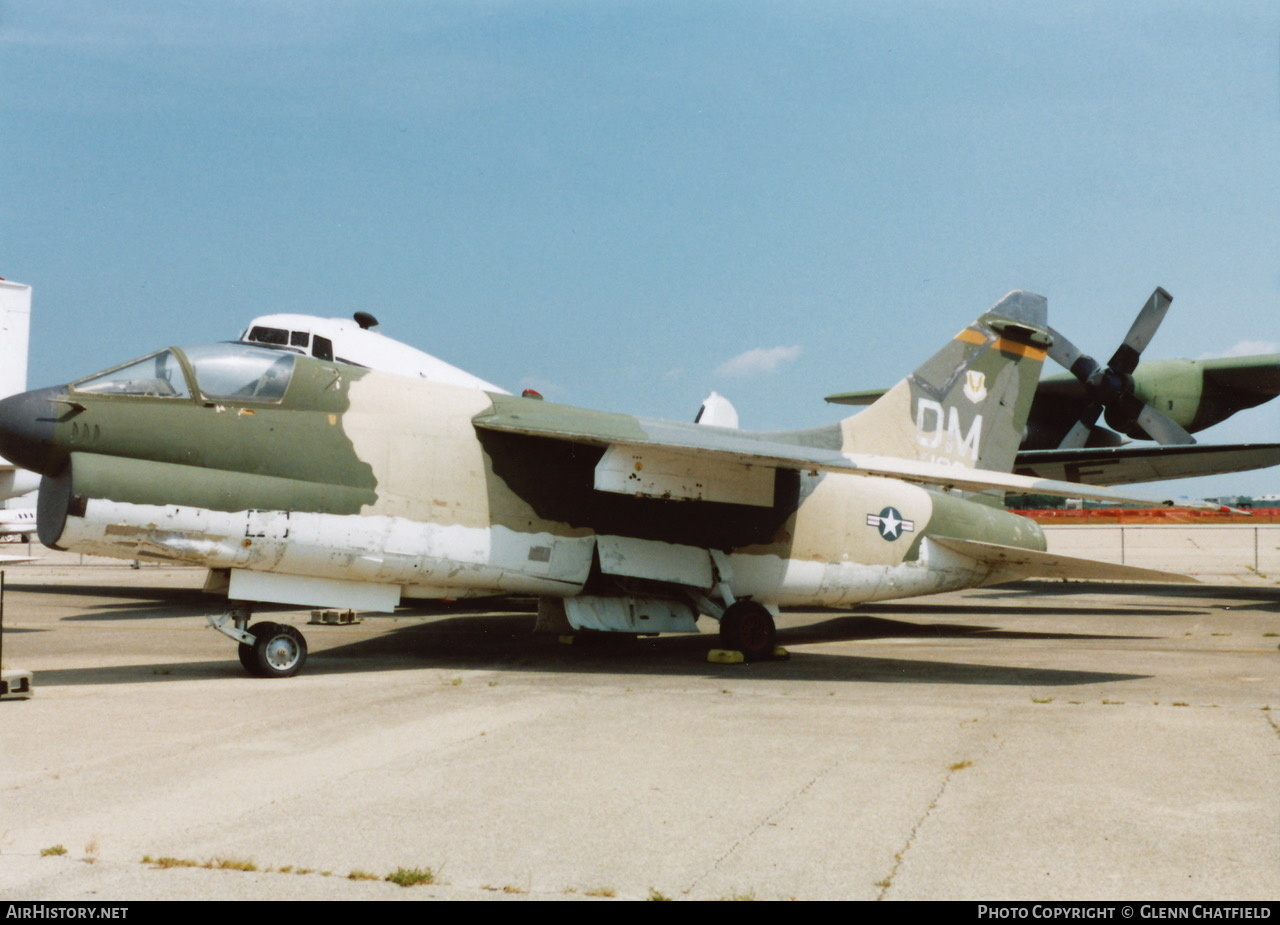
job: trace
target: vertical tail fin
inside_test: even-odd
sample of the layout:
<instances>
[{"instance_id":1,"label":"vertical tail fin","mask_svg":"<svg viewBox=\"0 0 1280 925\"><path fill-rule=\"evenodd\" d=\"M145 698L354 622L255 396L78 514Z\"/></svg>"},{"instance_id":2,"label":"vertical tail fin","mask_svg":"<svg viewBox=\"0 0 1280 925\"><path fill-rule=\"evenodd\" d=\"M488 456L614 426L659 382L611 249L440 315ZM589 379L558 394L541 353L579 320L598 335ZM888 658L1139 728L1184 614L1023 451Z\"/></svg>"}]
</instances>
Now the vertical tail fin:
<instances>
[{"instance_id":1,"label":"vertical tail fin","mask_svg":"<svg viewBox=\"0 0 1280 925\"><path fill-rule=\"evenodd\" d=\"M0 279L0 399L25 391L27 387L28 344L31 295L31 286Z\"/></svg>"},{"instance_id":2,"label":"vertical tail fin","mask_svg":"<svg viewBox=\"0 0 1280 925\"><path fill-rule=\"evenodd\" d=\"M1029 292L1017 291L1009 293L926 362L862 412L841 422L844 450L1007 472L1012 471L1049 342L1046 298Z\"/></svg>"}]
</instances>

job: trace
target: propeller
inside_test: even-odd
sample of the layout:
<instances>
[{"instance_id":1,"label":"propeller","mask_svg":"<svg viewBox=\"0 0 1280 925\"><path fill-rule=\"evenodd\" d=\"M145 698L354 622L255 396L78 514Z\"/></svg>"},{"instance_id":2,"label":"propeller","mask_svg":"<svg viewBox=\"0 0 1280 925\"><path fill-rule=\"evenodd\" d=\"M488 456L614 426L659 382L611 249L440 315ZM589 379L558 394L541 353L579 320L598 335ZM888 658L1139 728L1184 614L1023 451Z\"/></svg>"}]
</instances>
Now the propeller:
<instances>
[{"instance_id":1,"label":"propeller","mask_svg":"<svg viewBox=\"0 0 1280 925\"><path fill-rule=\"evenodd\" d=\"M1133 374L1142 352L1152 340L1172 302L1172 296L1158 286L1136 318L1124 340L1105 367L1081 351L1066 337L1051 328L1052 342L1048 354L1084 385L1090 402L1060 444L1060 448L1080 448L1085 446L1091 431L1105 408L1105 421L1112 429L1139 439L1152 439L1161 444L1192 444L1196 441L1181 425L1144 402L1135 395Z\"/></svg>"}]
</instances>

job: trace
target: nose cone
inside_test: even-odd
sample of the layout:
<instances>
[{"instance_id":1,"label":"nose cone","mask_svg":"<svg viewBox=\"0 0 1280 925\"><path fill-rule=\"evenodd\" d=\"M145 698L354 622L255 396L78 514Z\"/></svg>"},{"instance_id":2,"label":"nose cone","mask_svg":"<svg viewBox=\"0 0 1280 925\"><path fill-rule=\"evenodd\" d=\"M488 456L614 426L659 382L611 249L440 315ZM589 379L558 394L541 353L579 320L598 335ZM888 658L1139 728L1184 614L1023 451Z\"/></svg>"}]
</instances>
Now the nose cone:
<instances>
[{"instance_id":1,"label":"nose cone","mask_svg":"<svg viewBox=\"0 0 1280 925\"><path fill-rule=\"evenodd\" d=\"M75 408L64 401L56 402L51 399L64 397L68 391L64 385L21 393L0 401L0 456L21 467L43 474L54 474L65 462L65 453L54 444L55 428L59 419L75 412Z\"/></svg>"}]
</instances>

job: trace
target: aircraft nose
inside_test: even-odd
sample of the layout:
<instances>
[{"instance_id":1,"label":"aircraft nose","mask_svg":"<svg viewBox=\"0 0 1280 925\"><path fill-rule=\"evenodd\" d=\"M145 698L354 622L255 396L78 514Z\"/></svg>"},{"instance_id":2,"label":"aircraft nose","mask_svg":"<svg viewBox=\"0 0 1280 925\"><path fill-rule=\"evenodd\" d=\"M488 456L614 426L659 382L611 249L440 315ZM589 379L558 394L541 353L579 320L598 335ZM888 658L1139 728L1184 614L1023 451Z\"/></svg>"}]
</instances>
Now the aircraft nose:
<instances>
[{"instance_id":1,"label":"aircraft nose","mask_svg":"<svg viewBox=\"0 0 1280 925\"><path fill-rule=\"evenodd\" d=\"M64 385L25 392L0 400L0 456L21 467L43 474L55 473L61 466L66 456L54 444L56 420L73 409L51 400L66 395L67 390Z\"/></svg>"}]
</instances>

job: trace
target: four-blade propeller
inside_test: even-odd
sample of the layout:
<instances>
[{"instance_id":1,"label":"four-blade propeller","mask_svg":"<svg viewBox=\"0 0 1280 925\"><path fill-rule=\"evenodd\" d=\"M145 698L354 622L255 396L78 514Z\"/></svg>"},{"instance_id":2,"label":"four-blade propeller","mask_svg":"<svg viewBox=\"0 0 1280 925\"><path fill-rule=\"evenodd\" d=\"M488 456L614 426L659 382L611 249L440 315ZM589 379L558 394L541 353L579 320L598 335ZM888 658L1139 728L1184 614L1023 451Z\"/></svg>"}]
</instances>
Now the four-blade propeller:
<instances>
[{"instance_id":1,"label":"four-blade propeller","mask_svg":"<svg viewBox=\"0 0 1280 925\"><path fill-rule=\"evenodd\" d=\"M1053 340L1048 354L1082 383L1090 400L1077 421L1060 443L1060 448L1084 448L1097 419L1105 411L1106 422L1112 429L1138 439L1152 439L1162 444L1192 444L1196 441L1181 425L1135 396L1133 373L1143 351L1153 338L1170 306L1172 298L1164 289L1157 287L1133 323L1123 342L1105 367L1083 352L1059 332L1050 328Z\"/></svg>"}]
</instances>

